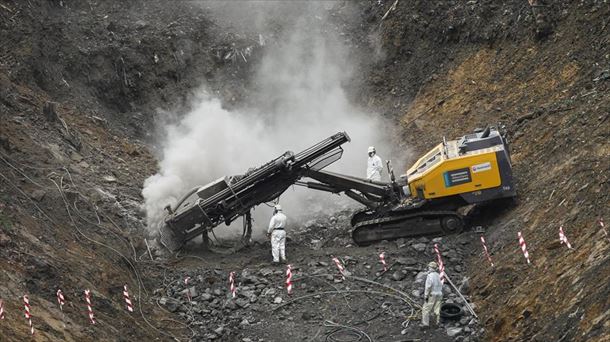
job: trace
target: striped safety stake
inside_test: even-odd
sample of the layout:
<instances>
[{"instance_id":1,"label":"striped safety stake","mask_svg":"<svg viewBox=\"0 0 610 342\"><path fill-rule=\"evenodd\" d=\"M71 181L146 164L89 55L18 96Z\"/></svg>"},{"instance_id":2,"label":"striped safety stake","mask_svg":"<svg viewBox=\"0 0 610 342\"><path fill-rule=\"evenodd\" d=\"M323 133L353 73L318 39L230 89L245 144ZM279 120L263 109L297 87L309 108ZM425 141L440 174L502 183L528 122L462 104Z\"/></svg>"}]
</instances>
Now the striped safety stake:
<instances>
[{"instance_id":1,"label":"striped safety stake","mask_svg":"<svg viewBox=\"0 0 610 342\"><path fill-rule=\"evenodd\" d=\"M290 294L292 293L292 275L291 264L287 265L286 276L286 283L287 293Z\"/></svg>"},{"instance_id":2,"label":"striped safety stake","mask_svg":"<svg viewBox=\"0 0 610 342\"><path fill-rule=\"evenodd\" d=\"M490 263L493 268L494 266L494 265L491 258L487 248L485 240L483 235L481 235L480 238L484 251L484 253L487 259Z\"/></svg>"},{"instance_id":3,"label":"striped safety stake","mask_svg":"<svg viewBox=\"0 0 610 342\"><path fill-rule=\"evenodd\" d=\"M561 225L559 228L559 236L560 244L564 244L565 243L568 248L571 249L572 249L572 247L564 233L563 228Z\"/></svg>"},{"instance_id":4,"label":"striped safety stake","mask_svg":"<svg viewBox=\"0 0 610 342\"><path fill-rule=\"evenodd\" d=\"M444 264L442 260L441 254L438 247L438 244L435 243L434 248L437 255L437 259L439 268L441 284L442 282L444 285L445 277L445 271Z\"/></svg>"},{"instance_id":5,"label":"striped safety stake","mask_svg":"<svg viewBox=\"0 0 610 342\"><path fill-rule=\"evenodd\" d=\"M25 313L25 317L28 321L28 322L30 329L31 335L34 335L35 332L34 329L32 322L32 317L30 312L30 308L29 299L27 295L24 295L23 297Z\"/></svg>"},{"instance_id":6,"label":"striped safety stake","mask_svg":"<svg viewBox=\"0 0 610 342\"><path fill-rule=\"evenodd\" d=\"M342 276L342 279L345 280L345 269L342 264L340 260L336 257L331 258L336 265L340 272Z\"/></svg>"},{"instance_id":7,"label":"striped safety stake","mask_svg":"<svg viewBox=\"0 0 610 342\"><path fill-rule=\"evenodd\" d=\"M604 223L603 218L600 217L598 220L598 224L599 224L607 239L610 241L610 236L605 228L605 224Z\"/></svg>"},{"instance_id":8,"label":"striped safety stake","mask_svg":"<svg viewBox=\"0 0 610 342\"><path fill-rule=\"evenodd\" d=\"M130 312L134 312L132 302L129 295L127 285L124 285L124 287L123 296L126 303L127 310Z\"/></svg>"},{"instance_id":9,"label":"striped safety stake","mask_svg":"<svg viewBox=\"0 0 610 342\"><path fill-rule=\"evenodd\" d=\"M190 290L188 288L188 283L191 278L190 277L186 277L184 280L184 282L186 289L186 294L187 300L188 300L190 304L192 301L190 293Z\"/></svg>"},{"instance_id":10,"label":"striped safety stake","mask_svg":"<svg viewBox=\"0 0 610 342\"><path fill-rule=\"evenodd\" d=\"M66 326L65 323L65 314L63 311L63 306L65 303L65 299L61 290L62 289L58 289L56 293L58 304L59 304L60 310L62 313L62 320L64 327Z\"/></svg>"},{"instance_id":11,"label":"striped safety stake","mask_svg":"<svg viewBox=\"0 0 610 342\"><path fill-rule=\"evenodd\" d=\"M0 320L3 320L5 318L3 305L3 301L1 299L0 302Z\"/></svg>"},{"instance_id":12,"label":"striped safety stake","mask_svg":"<svg viewBox=\"0 0 610 342\"><path fill-rule=\"evenodd\" d=\"M94 315L92 307L91 298L91 294L90 290L86 289L84 292L85 298L87 304L88 316L91 324L96 324L96 322L94 318Z\"/></svg>"},{"instance_id":13,"label":"striped safety stake","mask_svg":"<svg viewBox=\"0 0 610 342\"><path fill-rule=\"evenodd\" d=\"M382 263L384 272L388 271L387 270L387 265L385 259L385 252L383 252L379 254L380 262Z\"/></svg>"},{"instance_id":14,"label":"striped safety stake","mask_svg":"<svg viewBox=\"0 0 610 342\"><path fill-rule=\"evenodd\" d=\"M229 273L229 286L232 297L233 298L237 297L236 296L235 276L235 271L234 273L233 271Z\"/></svg>"},{"instance_id":15,"label":"striped safety stake","mask_svg":"<svg viewBox=\"0 0 610 342\"><path fill-rule=\"evenodd\" d=\"M57 300L61 311L63 312L63 305L65 305L65 299L61 290L62 289L58 289L56 294L57 296Z\"/></svg>"},{"instance_id":16,"label":"striped safety stake","mask_svg":"<svg viewBox=\"0 0 610 342\"><path fill-rule=\"evenodd\" d=\"M531 264L529 257L529 253L528 253L525 241L520 231L518 234L519 244L523 253L525 258L526 258L528 264Z\"/></svg>"}]
</instances>

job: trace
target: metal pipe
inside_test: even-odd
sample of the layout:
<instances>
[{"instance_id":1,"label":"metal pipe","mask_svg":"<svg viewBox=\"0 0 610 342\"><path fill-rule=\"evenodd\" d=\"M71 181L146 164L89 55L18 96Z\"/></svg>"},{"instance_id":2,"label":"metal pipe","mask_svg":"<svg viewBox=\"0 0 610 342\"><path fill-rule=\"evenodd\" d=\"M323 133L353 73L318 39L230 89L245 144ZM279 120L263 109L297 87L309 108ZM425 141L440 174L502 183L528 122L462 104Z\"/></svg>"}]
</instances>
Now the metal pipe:
<instances>
[{"instance_id":1,"label":"metal pipe","mask_svg":"<svg viewBox=\"0 0 610 342\"><path fill-rule=\"evenodd\" d=\"M478 317L470 305L465 298L453 283L449 277L446 273L444 273L444 277L448 280L450 284L458 294L460 297L464 302L469 312L476 318L478 318Z\"/></svg>"}]
</instances>

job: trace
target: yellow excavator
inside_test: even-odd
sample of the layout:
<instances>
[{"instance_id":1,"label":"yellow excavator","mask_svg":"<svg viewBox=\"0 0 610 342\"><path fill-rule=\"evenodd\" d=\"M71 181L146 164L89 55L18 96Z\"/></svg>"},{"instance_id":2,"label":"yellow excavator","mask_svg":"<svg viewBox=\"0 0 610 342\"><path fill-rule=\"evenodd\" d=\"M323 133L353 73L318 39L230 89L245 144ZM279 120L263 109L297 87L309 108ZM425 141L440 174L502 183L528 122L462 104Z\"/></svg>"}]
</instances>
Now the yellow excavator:
<instances>
[{"instance_id":1,"label":"yellow excavator","mask_svg":"<svg viewBox=\"0 0 610 342\"><path fill-rule=\"evenodd\" d=\"M340 159L343 151L341 145L351 140L346 132L340 132L299 153L287 152L275 159L242 175L221 178L204 186L195 188L189 192L174 206L166 206L168 212L160 231L161 242L171 250L177 250L187 241L201 234L207 237L207 233L222 223L229 224L241 216L244 221L244 239L249 239L251 232L251 221L250 210L257 205L275 200L292 185L299 185L318 190L345 195L365 205L365 209L355 213L351 219L353 240L359 245L367 245L377 241L427 235L443 235L461 232L464 227L464 209L516 196L508 145L504 136L493 126L449 141L444 140L422 157L403 175L397 179L388 161L389 182L379 182L321 170Z\"/></svg>"},{"instance_id":2,"label":"yellow excavator","mask_svg":"<svg viewBox=\"0 0 610 342\"><path fill-rule=\"evenodd\" d=\"M354 230L352 234L354 241L361 245L380 240L422 235L432 235L440 233L448 234L461 232L464 227L464 218L459 209L472 209L477 205L485 204L501 199L512 198L516 195L508 144L504 136L495 128L489 127L455 140L443 141L414 163L401 178L403 197L398 203L373 210L368 209L355 214L352 219Z\"/></svg>"}]
</instances>

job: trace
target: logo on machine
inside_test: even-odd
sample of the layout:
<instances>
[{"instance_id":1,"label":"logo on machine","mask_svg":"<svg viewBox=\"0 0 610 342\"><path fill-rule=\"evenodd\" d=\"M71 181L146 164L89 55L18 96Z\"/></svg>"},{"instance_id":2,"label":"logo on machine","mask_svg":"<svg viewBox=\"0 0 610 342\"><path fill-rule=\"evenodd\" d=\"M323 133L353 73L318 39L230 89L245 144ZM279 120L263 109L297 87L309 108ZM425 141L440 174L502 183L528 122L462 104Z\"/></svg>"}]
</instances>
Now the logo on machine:
<instances>
[{"instance_id":1,"label":"logo on machine","mask_svg":"<svg viewBox=\"0 0 610 342\"><path fill-rule=\"evenodd\" d=\"M475 173L481 172L484 171L491 170L491 165L490 161L485 163L474 165L472 167L472 172Z\"/></svg>"},{"instance_id":2,"label":"logo on machine","mask_svg":"<svg viewBox=\"0 0 610 342\"><path fill-rule=\"evenodd\" d=\"M472 181L470 172L470 168L464 168L462 169L454 170L445 172L443 176L444 176L445 186L448 187L471 182Z\"/></svg>"}]
</instances>

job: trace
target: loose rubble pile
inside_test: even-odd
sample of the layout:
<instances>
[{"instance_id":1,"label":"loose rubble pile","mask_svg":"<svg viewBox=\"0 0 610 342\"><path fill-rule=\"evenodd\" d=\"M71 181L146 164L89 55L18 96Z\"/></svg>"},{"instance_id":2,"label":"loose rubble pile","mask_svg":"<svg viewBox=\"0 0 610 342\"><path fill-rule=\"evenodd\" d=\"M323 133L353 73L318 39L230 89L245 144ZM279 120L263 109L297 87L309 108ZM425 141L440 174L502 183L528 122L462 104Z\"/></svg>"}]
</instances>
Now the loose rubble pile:
<instances>
[{"instance_id":1,"label":"loose rubble pile","mask_svg":"<svg viewBox=\"0 0 610 342\"><path fill-rule=\"evenodd\" d=\"M180 316L192 328L193 340L276 341L288 336L308 341L324 340L324 335L340 340L359 337L365 341L367 336L376 341L429 337L437 341L478 341L482 332L476 319L460 309L456 317L442 319L441 326L428 332L422 331L419 326L426 273L425 265L435 258L433 247L438 242L447 266L446 271L467 298L469 287L463 262L465 247L477 237L466 233L460 237L404 239L367 247L352 247L349 240L348 216L344 212L333 216L310 221L289 234L291 239L287 247L293 271L293 294L288 296L285 286L285 266L272 266L269 261L238 267L245 257L256 260L258 256L268 254L268 244L257 244L236 254L224 257L222 265L215 268L201 267L178 270L165 275L164 287L156 289L154 293L160 306ZM444 285L444 302L463 305L455 291ZM232 270L236 272L237 297L232 298L229 288L229 274ZM344 280L332 260L332 256L339 257L348 272ZM385 252L388 269L384 272L378 256L381 251ZM184 280L187 276L191 279L186 286Z\"/></svg>"},{"instance_id":2,"label":"loose rubble pile","mask_svg":"<svg viewBox=\"0 0 610 342\"><path fill-rule=\"evenodd\" d=\"M334 214L333 216L322 215L316 219L308 219L302 226L296 227L291 239L301 245L307 246L314 250L318 250L327 247L333 246L337 247L341 246L344 247L352 245L351 234L349 227L349 219L354 210L344 210Z\"/></svg>"}]
</instances>

